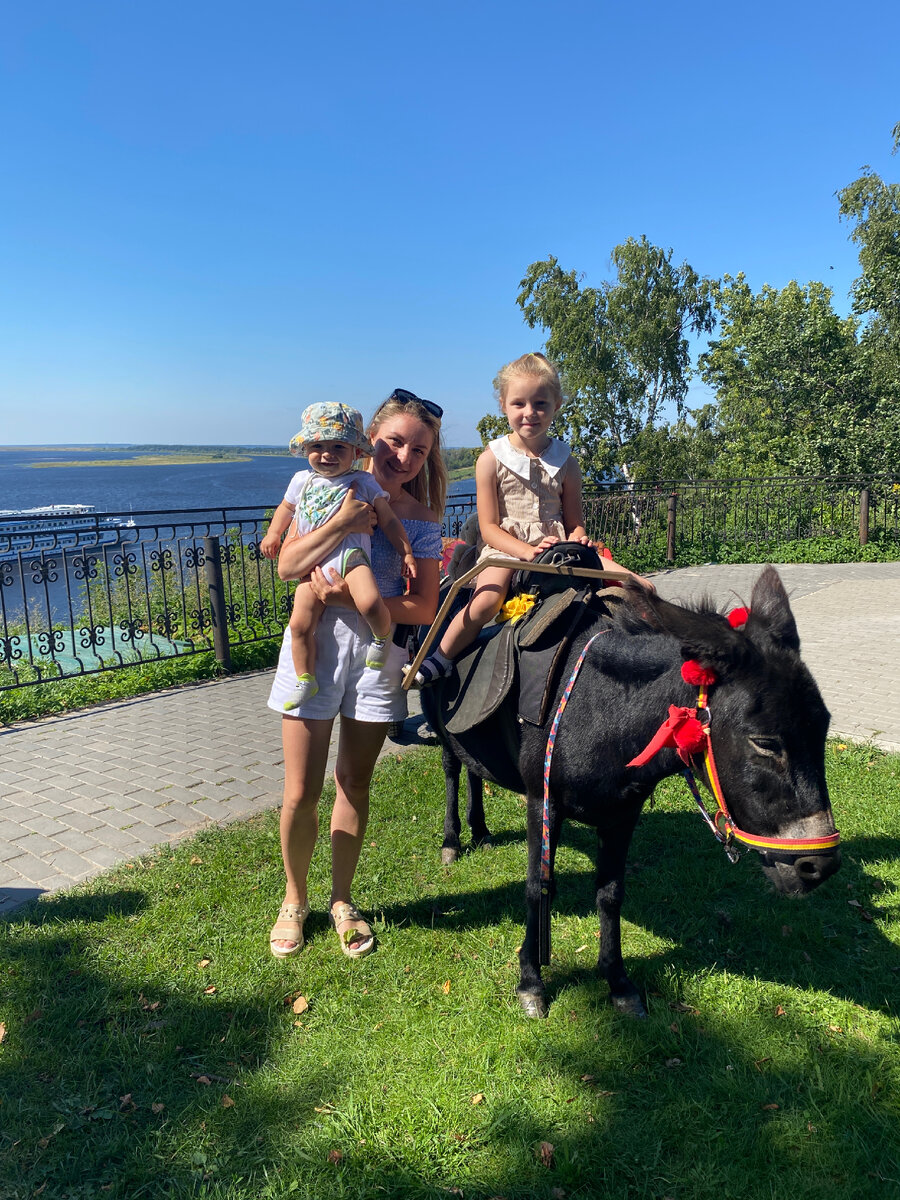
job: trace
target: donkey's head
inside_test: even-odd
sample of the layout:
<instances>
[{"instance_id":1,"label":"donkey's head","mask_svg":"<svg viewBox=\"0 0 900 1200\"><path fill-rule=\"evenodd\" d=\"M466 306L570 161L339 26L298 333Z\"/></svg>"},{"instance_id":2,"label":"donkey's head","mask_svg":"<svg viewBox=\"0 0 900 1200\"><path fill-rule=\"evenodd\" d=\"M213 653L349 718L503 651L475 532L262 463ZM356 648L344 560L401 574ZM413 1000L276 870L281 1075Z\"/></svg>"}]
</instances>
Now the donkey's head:
<instances>
[{"instance_id":1,"label":"donkey's head","mask_svg":"<svg viewBox=\"0 0 900 1200\"><path fill-rule=\"evenodd\" d=\"M784 586L776 570L767 566L753 588L750 607L736 627L718 612L688 610L654 597L640 596L639 603L649 608L652 622L679 641L681 658L692 661L716 678L709 691L709 742L713 756L702 766L706 782L714 789L716 772L737 839L759 846L764 872L780 892L799 894L811 890L836 871L840 863L824 768L824 751L829 715L811 674L800 659L797 629ZM811 841L812 846L791 845Z\"/></svg>"}]
</instances>

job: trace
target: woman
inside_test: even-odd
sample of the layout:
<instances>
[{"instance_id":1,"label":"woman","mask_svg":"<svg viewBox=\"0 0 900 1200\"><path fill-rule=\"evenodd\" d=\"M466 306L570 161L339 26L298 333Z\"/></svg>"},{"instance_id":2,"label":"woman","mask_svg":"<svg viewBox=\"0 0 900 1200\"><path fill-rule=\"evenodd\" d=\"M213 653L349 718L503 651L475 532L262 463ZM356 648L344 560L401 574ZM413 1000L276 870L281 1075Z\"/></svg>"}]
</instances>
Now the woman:
<instances>
[{"instance_id":1,"label":"woman","mask_svg":"<svg viewBox=\"0 0 900 1200\"><path fill-rule=\"evenodd\" d=\"M317 640L319 693L291 715L283 714L284 697L294 680L288 628L268 704L282 715L285 780L280 829L286 880L285 899L270 935L270 950L278 958L296 953L303 947L303 924L310 911L306 881L318 831L318 810L334 718L340 713L339 743L335 771L336 797L331 819L332 877L330 916L345 954L358 959L375 948L373 931L351 901L351 888L367 824L370 780L390 722L403 718L406 702L401 686L406 650L393 644L382 672L364 669L369 628L353 607L345 581L333 570L328 579L317 565L351 532L373 532L374 511L350 493L333 520L301 537L292 530L281 547L277 569L282 580L309 576L316 595L326 606ZM440 407L398 388L376 412L366 432L376 451L369 467L404 526L412 546L418 572L406 593L399 554L376 528L372 536L372 566L394 624L430 624L437 610L441 545L441 522L448 479L440 447Z\"/></svg>"}]
</instances>

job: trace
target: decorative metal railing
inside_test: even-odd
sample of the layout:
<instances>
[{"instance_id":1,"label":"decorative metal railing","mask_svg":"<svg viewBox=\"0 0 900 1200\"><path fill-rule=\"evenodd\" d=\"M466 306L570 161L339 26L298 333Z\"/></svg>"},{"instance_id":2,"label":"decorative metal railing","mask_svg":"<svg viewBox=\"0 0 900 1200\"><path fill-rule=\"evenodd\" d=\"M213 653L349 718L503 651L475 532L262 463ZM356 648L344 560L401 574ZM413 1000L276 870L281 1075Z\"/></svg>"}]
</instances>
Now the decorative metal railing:
<instances>
[{"instance_id":1,"label":"decorative metal railing","mask_svg":"<svg viewBox=\"0 0 900 1200\"><path fill-rule=\"evenodd\" d=\"M232 647L280 636L291 610L293 586L280 580L274 563L260 554L260 543L271 512L258 508L133 513L133 522L114 529L98 521L88 530L63 523L56 532L43 532L29 545L0 518L0 690L163 659L212 651L227 669ZM797 541L810 548L811 561L822 538L850 550L863 544L896 557L900 554L900 480L780 479L605 486L584 499L588 532L612 545L618 560L637 569L710 561L761 561L769 547ZM442 531L454 538L475 507L474 491L450 497Z\"/></svg>"},{"instance_id":2,"label":"decorative metal railing","mask_svg":"<svg viewBox=\"0 0 900 1200\"><path fill-rule=\"evenodd\" d=\"M292 587L278 579L274 563L260 554L260 541L267 523L265 510L256 508L133 514L133 523L114 532L66 527L34 537L34 548L21 548L22 536L11 537L0 520L0 689L210 650L228 667L231 646L280 635L291 610Z\"/></svg>"},{"instance_id":3,"label":"decorative metal railing","mask_svg":"<svg viewBox=\"0 0 900 1200\"><path fill-rule=\"evenodd\" d=\"M849 478L754 479L692 482L679 481L635 485L611 484L594 490L585 500L586 526L590 535L604 540L626 564L637 568L708 561L764 561L770 549L802 544L811 561L823 554L853 557L853 548L867 545L895 556L900 550L900 477L872 480Z\"/></svg>"}]
</instances>

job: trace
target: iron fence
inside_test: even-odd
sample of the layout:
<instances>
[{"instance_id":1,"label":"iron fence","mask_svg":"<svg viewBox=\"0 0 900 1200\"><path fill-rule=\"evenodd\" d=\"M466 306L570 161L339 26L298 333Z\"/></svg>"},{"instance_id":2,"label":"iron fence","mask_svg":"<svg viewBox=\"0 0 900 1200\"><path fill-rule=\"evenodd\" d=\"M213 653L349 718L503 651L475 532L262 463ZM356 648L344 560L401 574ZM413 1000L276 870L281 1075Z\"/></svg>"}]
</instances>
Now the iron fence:
<instances>
[{"instance_id":1,"label":"iron fence","mask_svg":"<svg viewBox=\"0 0 900 1200\"><path fill-rule=\"evenodd\" d=\"M55 519L55 529L23 538L6 518L0 518L0 690L110 669L211 651L228 668L232 647L280 636L291 611L293 586L280 580L274 563L260 554L260 543L272 510L235 508L229 509L136 513L127 524L105 517L89 523ZM631 486L609 484L585 497L587 532L612 546L618 559L639 570L711 561L761 561L768 547L797 541L815 549L824 538L850 549L867 545L896 558L900 553L900 480L878 480L844 479L747 480L693 483L680 481ZM443 525L444 536L456 538L475 507L475 492L451 495Z\"/></svg>"},{"instance_id":2,"label":"iron fence","mask_svg":"<svg viewBox=\"0 0 900 1200\"><path fill-rule=\"evenodd\" d=\"M759 561L772 549L803 545L812 562L818 553L850 557L854 546L867 546L895 557L900 550L900 484L897 477L877 480L848 478L757 479L691 482L679 481L637 485L611 484L595 489L585 500L586 527L592 537L601 538L633 566L685 565L706 561Z\"/></svg>"},{"instance_id":3,"label":"iron fence","mask_svg":"<svg viewBox=\"0 0 900 1200\"><path fill-rule=\"evenodd\" d=\"M135 514L128 524L80 529L78 520L53 519L54 530L27 537L11 534L12 522L0 520L0 689L209 651L229 666L230 647L280 635L291 610L292 586L279 580L274 563L260 554L260 543L267 521L266 509L233 509Z\"/></svg>"}]
</instances>

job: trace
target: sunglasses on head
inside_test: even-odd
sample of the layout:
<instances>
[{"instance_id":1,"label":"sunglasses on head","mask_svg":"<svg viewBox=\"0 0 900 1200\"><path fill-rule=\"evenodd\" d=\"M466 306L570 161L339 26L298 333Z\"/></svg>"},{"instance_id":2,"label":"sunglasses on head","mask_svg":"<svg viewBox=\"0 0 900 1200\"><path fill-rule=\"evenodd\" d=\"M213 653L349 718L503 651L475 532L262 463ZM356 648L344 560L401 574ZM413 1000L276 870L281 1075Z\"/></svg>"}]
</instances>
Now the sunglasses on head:
<instances>
[{"instance_id":1,"label":"sunglasses on head","mask_svg":"<svg viewBox=\"0 0 900 1200\"><path fill-rule=\"evenodd\" d=\"M443 415L443 409L435 403L420 397L410 391L400 388L395 388L392 392L388 400L396 400L402 403L416 403L437 419L441 419Z\"/></svg>"}]
</instances>

